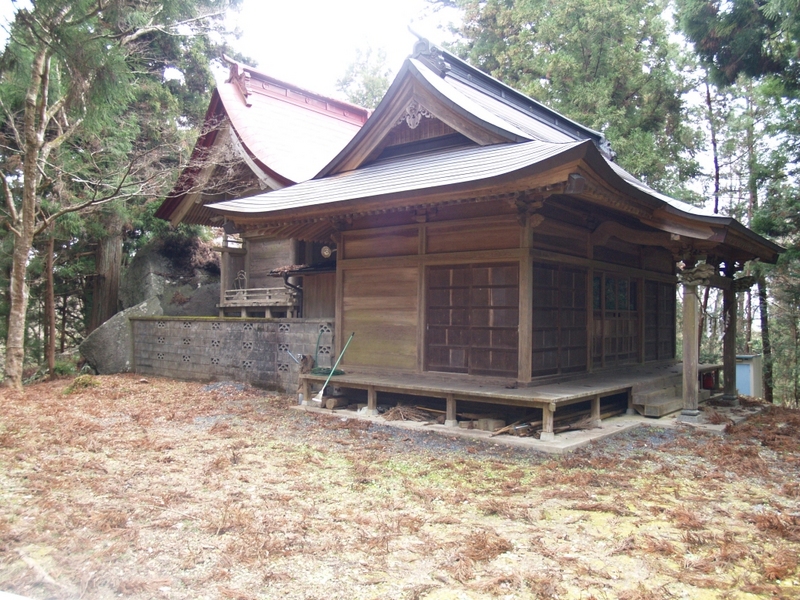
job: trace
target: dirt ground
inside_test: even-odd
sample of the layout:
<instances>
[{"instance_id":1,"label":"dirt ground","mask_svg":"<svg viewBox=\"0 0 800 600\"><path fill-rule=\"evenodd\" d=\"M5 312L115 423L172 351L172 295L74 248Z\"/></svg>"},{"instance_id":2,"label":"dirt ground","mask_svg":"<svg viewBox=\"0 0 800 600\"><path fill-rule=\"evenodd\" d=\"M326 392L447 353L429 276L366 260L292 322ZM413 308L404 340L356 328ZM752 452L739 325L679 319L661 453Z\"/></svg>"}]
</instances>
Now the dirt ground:
<instances>
[{"instance_id":1,"label":"dirt ground","mask_svg":"<svg viewBox=\"0 0 800 600\"><path fill-rule=\"evenodd\" d=\"M776 408L722 434L641 426L560 458L504 446L288 409L291 400L233 383L198 384L134 376L91 377L84 388L66 380L32 386L20 395L4 390L0 399L0 590L43 599L365 599L594 598L599 599L726 598L800 598L800 413Z\"/></svg>"}]
</instances>

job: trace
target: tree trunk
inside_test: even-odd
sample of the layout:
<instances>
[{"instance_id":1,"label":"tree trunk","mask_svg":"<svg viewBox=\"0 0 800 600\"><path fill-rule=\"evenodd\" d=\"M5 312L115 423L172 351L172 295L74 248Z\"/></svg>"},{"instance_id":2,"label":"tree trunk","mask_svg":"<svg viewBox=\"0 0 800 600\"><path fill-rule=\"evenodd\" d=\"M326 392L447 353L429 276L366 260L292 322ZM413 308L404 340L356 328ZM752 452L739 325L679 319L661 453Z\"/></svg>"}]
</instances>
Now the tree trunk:
<instances>
[{"instance_id":1,"label":"tree trunk","mask_svg":"<svg viewBox=\"0 0 800 600\"><path fill-rule=\"evenodd\" d=\"M62 297L61 317L60 334L60 351L61 353L65 352L66 346L66 326L67 322L68 302L69 295L64 294Z\"/></svg>"},{"instance_id":2,"label":"tree trunk","mask_svg":"<svg viewBox=\"0 0 800 600\"><path fill-rule=\"evenodd\" d=\"M96 271L92 303L92 309L88 332L93 331L118 312L118 304L123 241L123 219L114 212L107 223L108 235L101 240L95 253Z\"/></svg>"},{"instance_id":3,"label":"tree trunk","mask_svg":"<svg viewBox=\"0 0 800 600\"><path fill-rule=\"evenodd\" d=\"M757 277L757 285L759 300L759 308L762 342L763 364L763 381L764 399L768 402L773 403L773 363L770 334L768 314L767 293L767 286L765 277L760 268Z\"/></svg>"},{"instance_id":4,"label":"tree trunk","mask_svg":"<svg viewBox=\"0 0 800 600\"><path fill-rule=\"evenodd\" d=\"M719 211L720 183L720 172L718 151L716 119L714 113L708 78L709 74L706 72L705 84L706 90L706 103L711 140L712 152L714 167L714 212L716 215Z\"/></svg>"},{"instance_id":5,"label":"tree trunk","mask_svg":"<svg viewBox=\"0 0 800 600\"><path fill-rule=\"evenodd\" d=\"M32 78L25 97L24 131L25 145L23 164L23 196L19 213L14 215L14 243L11 278L9 284L10 305L7 338L4 385L21 390L24 358L24 339L28 301L28 287L25 279L28 261L34 238L36 218L36 198L39 179L39 159L44 140L44 125L38 116L45 114L47 105L47 90L49 75L49 61L46 50L42 49L33 58L31 72ZM14 201L8 198L10 205Z\"/></svg>"},{"instance_id":6,"label":"tree trunk","mask_svg":"<svg viewBox=\"0 0 800 600\"><path fill-rule=\"evenodd\" d=\"M56 315L55 310L54 277L54 266L53 262L54 252L54 238L51 234L48 239L46 250L47 254L46 259L46 272L45 277L46 285L45 302L46 324L46 337L47 341L46 352L46 356L50 380L55 378Z\"/></svg>"}]
</instances>

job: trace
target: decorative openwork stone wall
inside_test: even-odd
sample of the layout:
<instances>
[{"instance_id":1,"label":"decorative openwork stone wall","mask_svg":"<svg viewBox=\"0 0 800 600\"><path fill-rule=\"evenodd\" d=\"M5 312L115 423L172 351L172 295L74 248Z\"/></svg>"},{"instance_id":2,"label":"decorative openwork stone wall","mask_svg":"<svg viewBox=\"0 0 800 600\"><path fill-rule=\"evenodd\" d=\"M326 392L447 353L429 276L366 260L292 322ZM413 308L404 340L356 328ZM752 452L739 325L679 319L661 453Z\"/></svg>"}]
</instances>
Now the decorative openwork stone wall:
<instances>
[{"instance_id":1,"label":"decorative openwork stone wall","mask_svg":"<svg viewBox=\"0 0 800 600\"><path fill-rule=\"evenodd\" d=\"M134 369L137 373L201 381L232 379L289 392L296 391L300 367L289 354L317 356L319 366L330 367L334 336L332 321L321 319L231 319L145 317L132 318Z\"/></svg>"}]
</instances>

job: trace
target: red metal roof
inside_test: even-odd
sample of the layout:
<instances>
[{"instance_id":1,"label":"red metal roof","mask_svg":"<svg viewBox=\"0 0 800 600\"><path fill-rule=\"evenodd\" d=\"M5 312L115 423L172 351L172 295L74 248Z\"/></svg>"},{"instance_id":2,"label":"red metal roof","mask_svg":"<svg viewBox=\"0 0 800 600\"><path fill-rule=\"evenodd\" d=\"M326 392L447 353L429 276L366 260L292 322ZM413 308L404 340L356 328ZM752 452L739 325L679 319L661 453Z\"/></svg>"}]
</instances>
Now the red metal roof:
<instances>
[{"instance_id":1,"label":"red metal roof","mask_svg":"<svg viewBox=\"0 0 800 600\"><path fill-rule=\"evenodd\" d=\"M209 131L198 139L192 157L198 161L214 143L218 129L214 126L222 118L227 118L241 145L256 165L279 186L309 180L345 146L366 121L370 113L367 109L320 95L277 79L250 67L226 58L231 66L229 78L215 90L206 115L206 127ZM156 213L157 217L170 220L184 200L186 192L194 185L199 169L190 164L181 175L178 182ZM193 208L184 218L186 222L208 224L212 213L202 206Z\"/></svg>"}]
</instances>

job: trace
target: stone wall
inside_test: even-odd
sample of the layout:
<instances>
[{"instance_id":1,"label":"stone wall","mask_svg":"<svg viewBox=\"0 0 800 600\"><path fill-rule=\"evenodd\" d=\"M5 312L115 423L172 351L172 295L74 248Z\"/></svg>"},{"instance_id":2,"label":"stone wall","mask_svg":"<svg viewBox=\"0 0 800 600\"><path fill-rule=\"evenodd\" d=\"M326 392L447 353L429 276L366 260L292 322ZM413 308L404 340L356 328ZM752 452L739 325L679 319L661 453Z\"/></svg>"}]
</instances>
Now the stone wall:
<instances>
[{"instance_id":1,"label":"stone wall","mask_svg":"<svg viewBox=\"0 0 800 600\"><path fill-rule=\"evenodd\" d=\"M297 357L301 354L314 356L319 338L318 366L330 368L333 345L333 321L324 319L245 319L144 317L131 319L133 334L134 371L143 374L202 381L219 380L234 380L292 393L297 389L299 367L290 356L287 350Z\"/></svg>"}]
</instances>

